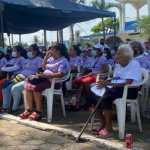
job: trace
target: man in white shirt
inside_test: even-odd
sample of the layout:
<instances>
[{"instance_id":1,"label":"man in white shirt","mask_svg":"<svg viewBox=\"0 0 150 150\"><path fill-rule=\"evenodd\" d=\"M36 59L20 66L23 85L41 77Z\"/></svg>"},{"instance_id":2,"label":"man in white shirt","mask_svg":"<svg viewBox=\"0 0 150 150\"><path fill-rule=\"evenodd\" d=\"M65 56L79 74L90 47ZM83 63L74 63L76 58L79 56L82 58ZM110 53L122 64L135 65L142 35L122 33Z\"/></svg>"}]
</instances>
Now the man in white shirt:
<instances>
[{"instance_id":1,"label":"man in white shirt","mask_svg":"<svg viewBox=\"0 0 150 150\"><path fill-rule=\"evenodd\" d=\"M100 43L102 46L102 50L103 52L104 48L109 48L107 44L105 44L105 40L104 39L100 39Z\"/></svg>"}]
</instances>

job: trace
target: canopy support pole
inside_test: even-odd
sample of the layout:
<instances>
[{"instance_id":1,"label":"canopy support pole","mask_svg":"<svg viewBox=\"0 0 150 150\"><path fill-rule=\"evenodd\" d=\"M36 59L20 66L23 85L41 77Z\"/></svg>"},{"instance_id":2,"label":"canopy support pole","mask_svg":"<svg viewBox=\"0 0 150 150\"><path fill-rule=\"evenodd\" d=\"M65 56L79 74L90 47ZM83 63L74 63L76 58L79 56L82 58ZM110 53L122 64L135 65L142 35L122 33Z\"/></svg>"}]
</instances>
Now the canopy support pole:
<instances>
[{"instance_id":1,"label":"canopy support pole","mask_svg":"<svg viewBox=\"0 0 150 150\"><path fill-rule=\"evenodd\" d=\"M116 16L115 14L114 21L114 46L116 46Z\"/></svg>"},{"instance_id":2,"label":"canopy support pole","mask_svg":"<svg viewBox=\"0 0 150 150\"><path fill-rule=\"evenodd\" d=\"M47 46L47 41L46 34L46 30L44 30L44 46L48 47Z\"/></svg>"},{"instance_id":3,"label":"canopy support pole","mask_svg":"<svg viewBox=\"0 0 150 150\"><path fill-rule=\"evenodd\" d=\"M9 40L9 44L12 48L10 38L10 33L7 33L7 35Z\"/></svg>"},{"instance_id":4,"label":"canopy support pole","mask_svg":"<svg viewBox=\"0 0 150 150\"><path fill-rule=\"evenodd\" d=\"M3 21L3 5L4 4L0 3L0 9L1 23L1 39L0 43L2 43L2 47L4 47L4 31L3 24L4 26Z\"/></svg>"},{"instance_id":5,"label":"canopy support pole","mask_svg":"<svg viewBox=\"0 0 150 150\"><path fill-rule=\"evenodd\" d=\"M104 18L102 18L102 25L103 31L103 35L104 41L106 39L105 30Z\"/></svg>"},{"instance_id":6,"label":"canopy support pole","mask_svg":"<svg viewBox=\"0 0 150 150\"><path fill-rule=\"evenodd\" d=\"M60 30L60 35L61 35L60 39L60 43L63 44L63 30L64 29Z\"/></svg>"},{"instance_id":7,"label":"canopy support pole","mask_svg":"<svg viewBox=\"0 0 150 150\"><path fill-rule=\"evenodd\" d=\"M19 34L19 42L21 45L21 34Z\"/></svg>"},{"instance_id":8,"label":"canopy support pole","mask_svg":"<svg viewBox=\"0 0 150 150\"><path fill-rule=\"evenodd\" d=\"M11 42L13 48L13 34L11 34Z\"/></svg>"}]
</instances>

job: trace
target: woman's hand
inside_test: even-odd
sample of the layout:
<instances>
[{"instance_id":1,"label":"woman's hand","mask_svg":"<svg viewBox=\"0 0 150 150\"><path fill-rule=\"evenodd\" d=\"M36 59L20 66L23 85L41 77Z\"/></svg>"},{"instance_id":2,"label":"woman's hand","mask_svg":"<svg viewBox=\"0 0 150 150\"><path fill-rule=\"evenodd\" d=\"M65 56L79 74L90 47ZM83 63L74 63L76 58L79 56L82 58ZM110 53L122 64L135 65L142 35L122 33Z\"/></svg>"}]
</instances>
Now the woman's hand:
<instances>
[{"instance_id":1,"label":"woman's hand","mask_svg":"<svg viewBox=\"0 0 150 150\"><path fill-rule=\"evenodd\" d=\"M103 79L99 79L101 80L97 82L97 87L101 88L100 89L105 87L111 83Z\"/></svg>"},{"instance_id":2,"label":"woman's hand","mask_svg":"<svg viewBox=\"0 0 150 150\"><path fill-rule=\"evenodd\" d=\"M28 82L28 78L26 78L23 80Z\"/></svg>"},{"instance_id":3,"label":"woman's hand","mask_svg":"<svg viewBox=\"0 0 150 150\"><path fill-rule=\"evenodd\" d=\"M44 59L49 59L47 58L51 55L51 51L47 51L45 56Z\"/></svg>"},{"instance_id":4,"label":"woman's hand","mask_svg":"<svg viewBox=\"0 0 150 150\"><path fill-rule=\"evenodd\" d=\"M97 74L92 72L88 74L89 76L94 77L92 76L97 76Z\"/></svg>"},{"instance_id":5,"label":"woman's hand","mask_svg":"<svg viewBox=\"0 0 150 150\"><path fill-rule=\"evenodd\" d=\"M42 72L38 73L36 75L41 78L47 78L47 75L42 73Z\"/></svg>"},{"instance_id":6,"label":"woman's hand","mask_svg":"<svg viewBox=\"0 0 150 150\"><path fill-rule=\"evenodd\" d=\"M80 73L79 77L80 76L84 76L84 73Z\"/></svg>"}]
</instances>

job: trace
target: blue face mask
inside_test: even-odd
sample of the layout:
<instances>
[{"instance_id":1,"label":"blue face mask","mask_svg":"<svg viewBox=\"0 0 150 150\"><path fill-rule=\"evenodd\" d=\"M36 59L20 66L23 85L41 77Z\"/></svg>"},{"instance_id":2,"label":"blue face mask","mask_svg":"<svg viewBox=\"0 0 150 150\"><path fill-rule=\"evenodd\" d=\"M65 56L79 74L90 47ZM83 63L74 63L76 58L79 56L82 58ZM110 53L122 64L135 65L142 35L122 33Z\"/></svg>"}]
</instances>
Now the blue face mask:
<instances>
[{"instance_id":1,"label":"blue face mask","mask_svg":"<svg viewBox=\"0 0 150 150\"><path fill-rule=\"evenodd\" d=\"M32 52L27 52L27 54L28 58L32 58L33 57Z\"/></svg>"},{"instance_id":2,"label":"blue face mask","mask_svg":"<svg viewBox=\"0 0 150 150\"><path fill-rule=\"evenodd\" d=\"M11 48L8 48L8 50L11 50Z\"/></svg>"},{"instance_id":3,"label":"blue face mask","mask_svg":"<svg viewBox=\"0 0 150 150\"><path fill-rule=\"evenodd\" d=\"M98 53L94 50L92 50L91 53L92 56L96 56L97 54Z\"/></svg>"},{"instance_id":4,"label":"blue face mask","mask_svg":"<svg viewBox=\"0 0 150 150\"><path fill-rule=\"evenodd\" d=\"M147 54L150 54L150 50L146 51L149 53Z\"/></svg>"},{"instance_id":5,"label":"blue face mask","mask_svg":"<svg viewBox=\"0 0 150 150\"><path fill-rule=\"evenodd\" d=\"M111 50L111 54L113 55L114 54L114 50Z\"/></svg>"}]
</instances>

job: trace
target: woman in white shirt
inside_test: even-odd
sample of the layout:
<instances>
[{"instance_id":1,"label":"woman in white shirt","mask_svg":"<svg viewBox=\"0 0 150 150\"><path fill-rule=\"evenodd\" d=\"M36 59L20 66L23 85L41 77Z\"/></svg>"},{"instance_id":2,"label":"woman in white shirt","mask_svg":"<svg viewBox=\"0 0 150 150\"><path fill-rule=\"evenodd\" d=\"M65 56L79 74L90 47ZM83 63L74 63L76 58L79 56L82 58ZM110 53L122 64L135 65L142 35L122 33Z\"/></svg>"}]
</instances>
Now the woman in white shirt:
<instances>
[{"instance_id":1,"label":"woman in white shirt","mask_svg":"<svg viewBox=\"0 0 150 150\"><path fill-rule=\"evenodd\" d=\"M142 74L140 65L138 61L133 60L133 51L129 45L121 45L119 48L118 53L117 51L116 61L118 64L116 67L114 75L114 80L113 80L110 82L106 81L101 79L98 83L98 87L100 92L100 89L106 86L112 86L112 91L106 92L106 93L103 97L102 101L97 110L97 113L101 121L101 125L98 127L94 129L94 133L96 132L100 137L105 138L107 138L113 135L112 120L112 112L113 114L112 107L112 103L115 99L120 98L122 98L125 85L137 84L141 83L142 79ZM93 107L94 107L100 98L100 96L98 91L99 90L93 87L91 89L92 92L89 95L89 100L91 103ZM128 90L128 95L126 96L130 99L136 99L138 94L138 90L137 88L133 88ZM102 110L104 110L104 116Z\"/></svg>"}]
</instances>

